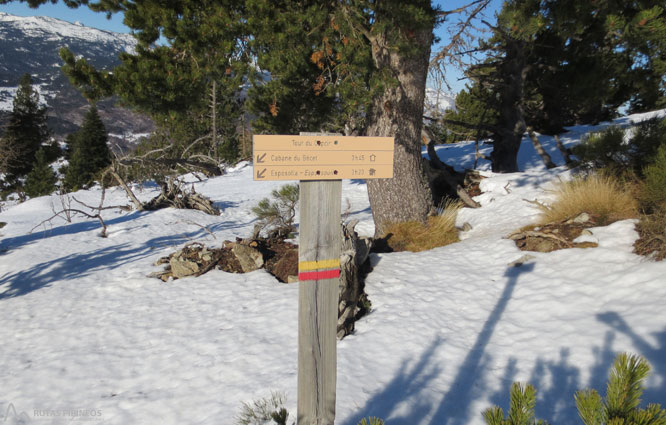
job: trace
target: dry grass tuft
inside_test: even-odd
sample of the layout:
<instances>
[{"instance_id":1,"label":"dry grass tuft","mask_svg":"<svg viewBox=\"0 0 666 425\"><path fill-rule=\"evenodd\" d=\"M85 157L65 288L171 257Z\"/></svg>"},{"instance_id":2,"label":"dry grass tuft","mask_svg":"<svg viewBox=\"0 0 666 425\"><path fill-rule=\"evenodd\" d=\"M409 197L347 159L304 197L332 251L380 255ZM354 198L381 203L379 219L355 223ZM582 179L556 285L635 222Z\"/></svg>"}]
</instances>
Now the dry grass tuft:
<instances>
[{"instance_id":1,"label":"dry grass tuft","mask_svg":"<svg viewBox=\"0 0 666 425\"><path fill-rule=\"evenodd\" d=\"M555 201L550 205L540 204L538 206L542 213L540 219L539 224L557 223L572 219L585 212L592 216L598 225L606 225L619 220L638 217L638 204L630 190L612 177L596 175L591 175L585 178L577 178L567 182L561 182L555 191L556 197Z\"/></svg>"},{"instance_id":2,"label":"dry grass tuft","mask_svg":"<svg viewBox=\"0 0 666 425\"><path fill-rule=\"evenodd\" d=\"M458 212L462 207L462 203L458 201L449 201L442 210L441 214L429 217L427 223L413 222L408 222L396 223L388 226L385 237L387 243L393 251L404 251L419 252L454 243L459 241L458 235L458 231L455 225Z\"/></svg>"}]
</instances>

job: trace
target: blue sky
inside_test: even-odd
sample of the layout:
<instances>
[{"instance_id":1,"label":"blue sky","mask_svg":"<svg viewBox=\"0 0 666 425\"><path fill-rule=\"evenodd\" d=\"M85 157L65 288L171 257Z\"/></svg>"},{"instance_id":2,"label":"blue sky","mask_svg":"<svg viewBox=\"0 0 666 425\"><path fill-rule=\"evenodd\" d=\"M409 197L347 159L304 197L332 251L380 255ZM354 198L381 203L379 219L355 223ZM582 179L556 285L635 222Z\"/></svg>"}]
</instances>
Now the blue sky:
<instances>
[{"instance_id":1,"label":"blue sky","mask_svg":"<svg viewBox=\"0 0 666 425\"><path fill-rule=\"evenodd\" d=\"M100 29L123 33L128 33L129 29L123 24L122 14L115 14L109 19L106 18L106 14L92 12L87 7L83 7L76 9L71 9L60 2L56 4L47 3L36 9L31 9L24 3L16 1L8 4L0 5L0 12L21 16L48 16L70 22L79 22L87 26ZM466 82L458 80L462 77L462 73L458 70L447 70L447 78L454 92L461 90ZM454 9L470 2L470 0L438 0L433 3L445 10L449 10ZM501 6L502 0L493 0L490 9L486 12L486 16L491 19L497 9ZM442 39L442 43L446 43L447 35L442 26L436 30L436 35ZM433 46L434 51L438 46Z\"/></svg>"}]
</instances>

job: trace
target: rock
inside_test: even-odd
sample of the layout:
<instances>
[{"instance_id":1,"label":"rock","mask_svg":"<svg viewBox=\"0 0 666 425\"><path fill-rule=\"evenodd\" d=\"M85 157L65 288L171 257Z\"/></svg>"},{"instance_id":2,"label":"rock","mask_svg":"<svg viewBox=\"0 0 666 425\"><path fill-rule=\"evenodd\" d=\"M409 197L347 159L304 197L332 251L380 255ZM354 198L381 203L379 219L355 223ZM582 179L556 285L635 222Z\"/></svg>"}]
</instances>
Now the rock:
<instances>
[{"instance_id":1,"label":"rock","mask_svg":"<svg viewBox=\"0 0 666 425\"><path fill-rule=\"evenodd\" d=\"M239 244L235 244L232 250L233 253L238 260L244 273L247 273L256 270L264 266L263 255L259 251L249 246Z\"/></svg>"},{"instance_id":2,"label":"rock","mask_svg":"<svg viewBox=\"0 0 666 425\"><path fill-rule=\"evenodd\" d=\"M276 262L272 268L272 274L282 282L289 282L289 277L296 275L296 279L298 282L298 258L299 260L298 247L285 252L280 259Z\"/></svg>"},{"instance_id":3,"label":"rock","mask_svg":"<svg viewBox=\"0 0 666 425\"><path fill-rule=\"evenodd\" d=\"M535 256L528 254L527 254L508 264L509 267L519 267L532 260L536 258Z\"/></svg>"},{"instance_id":4,"label":"rock","mask_svg":"<svg viewBox=\"0 0 666 425\"><path fill-rule=\"evenodd\" d=\"M297 283L299 282L299 278L298 275L289 275L287 279L287 283Z\"/></svg>"},{"instance_id":5,"label":"rock","mask_svg":"<svg viewBox=\"0 0 666 425\"><path fill-rule=\"evenodd\" d=\"M466 221L463 225L461 230L464 232L467 232L472 230L473 228L471 224L467 222Z\"/></svg>"},{"instance_id":6,"label":"rock","mask_svg":"<svg viewBox=\"0 0 666 425\"><path fill-rule=\"evenodd\" d=\"M588 223L591 219L591 217L586 213L584 212L572 219L567 221L566 223L569 224L573 224L573 223L577 224L581 224Z\"/></svg>"},{"instance_id":7,"label":"rock","mask_svg":"<svg viewBox=\"0 0 666 425\"><path fill-rule=\"evenodd\" d=\"M171 273L174 278L180 278L193 275L200 271L200 266L196 262L183 258L179 255L174 255L169 261L171 269Z\"/></svg>"}]
</instances>

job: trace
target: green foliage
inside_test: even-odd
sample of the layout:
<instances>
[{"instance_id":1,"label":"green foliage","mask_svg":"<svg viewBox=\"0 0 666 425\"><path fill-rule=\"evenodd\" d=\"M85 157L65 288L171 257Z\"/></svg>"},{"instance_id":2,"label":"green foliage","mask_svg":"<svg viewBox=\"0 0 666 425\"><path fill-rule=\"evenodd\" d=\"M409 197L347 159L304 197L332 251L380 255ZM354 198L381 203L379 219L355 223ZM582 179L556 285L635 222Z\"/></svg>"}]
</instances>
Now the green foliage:
<instances>
[{"instance_id":1,"label":"green foliage","mask_svg":"<svg viewBox=\"0 0 666 425\"><path fill-rule=\"evenodd\" d=\"M369 417L368 419L364 418L357 424L360 425L385 425L385 423L382 419L375 417Z\"/></svg>"},{"instance_id":2,"label":"green foliage","mask_svg":"<svg viewBox=\"0 0 666 425\"><path fill-rule=\"evenodd\" d=\"M288 418L288 411L283 406L286 399L285 395L277 392L272 392L270 398L266 398L253 401L252 404L243 403L242 410L236 420L236 425L268 425L272 424L279 425L286 425Z\"/></svg>"},{"instance_id":3,"label":"green foliage","mask_svg":"<svg viewBox=\"0 0 666 425\"><path fill-rule=\"evenodd\" d=\"M262 199L257 206L252 208L252 212L257 216L259 228L267 230L269 238L285 238L295 231L294 219L296 212L296 208L299 198L299 186L296 184L291 184L272 191L272 195L273 201L267 198Z\"/></svg>"},{"instance_id":4,"label":"green foliage","mask_svg":"<svg viewBox=\"0 0 666 425\"><path fill-rule=\"evenodd\" d=\"M494 103L491 98L492 92L476 81L471 86L467 85L456 97L456 108L447 110L444 115L445 125L447 137L445 139L447 143L469 140L482 140L490 137L490 133L487 128L496 124L498 119L498 112ZM456 122L446 122L447 120ZM462 123L466 125L456 124Z\"/></svg>"},{"instance_id":5,"label":"green foliage","mask_svg":"<svg viewBox=\"0 0 666 425\"><path fill-rule=\"evenodd\" d=\"M98 113L97 108L93 105L86 114L81 128L73 138L68 138L68 140L73 141L73 146L69 146L70 153L69 164L66 170L64 182L64 186L69 190L77 190L85 187L94 181L100 171L107 167L111 162L110 152L107 145L107 135L105 127Z\"/></svg>"},{"instance_id":6,"label":"green foliage","mask_svg":"<svg viewBox=\"0 0 666 425\"><path fill-rule=\"evenodd\" d=\"M121 64L112 70L97 70L83 58L78 58L66 48L59 51L64 63L63 70L73 84L91 101L116 94L126 104L151 116L163 136L161 146L174 145L172 149L162 152L163 157L179 158L187 148L188 157L200 155L232 162L236 160L236 132L242 112L241 89L251 72L249 67L248 40L244 2L240 0L159 2L105 0L88 5L95 11L111 13L124 11L124 24L130 28L138 43L135 53L121 53L120 58Z\"/></svg>"},{"instance_id":7,"label":"green foliage","mask_svg":"<svg viewBox=\"0 0 666 425\"><path fill-rule=\"evenodd\" d=\"M18 178L24 176L29 173L36 158L36 154L43 143L47 142L49 135L46 119L46 107L39 107L39 94L32 88L32 77L28 74L24 74L20 81L16 96L13 101L13 108L6 129L0 142L0 155L4 156L10 160L4 162L1 171L7 174L6 180L11 184L16 183Z\"/></svg>"},{"instance_id":8,"label":"green foliage","mask_svg":"<svg viewBox=\"0 0 666 425\"><path fill-rule=\"evenodd\" d=\"M24 189L27 195L31 197L36 197L50 194L56 189L57 177L54 171L50 166L44 148L37 150L36 156L36 160L31 171L27 176Z\"/></svg>"},{"instance_id":9,"label":"green foliage","mask_svg":"<svg viewBox=\"0 0 666 425\"><path fill-rule=\"evenodd\" d=\"M643 384L649 373L650 367L646 360L639 356L624 353L617 356L610 372L605 399L601 397L597 391L588 389L577 392L574 396L579 415L585 425L666 425L666 411L657 404L650 404L644 409L639 407L643 390ZM505 418L504 413L500 407L494 406L483 412L483 417L487 425L516 425L545 424L545 422L535 419L534 412L536 397L536 390L529 384L524 387L515 382L511 387L509 416Z\"/></svg>"},{"instance_id":10,"label":"green foliage","mask_svg":"<svg viewBox=\"0 0 666 425\"><path fill-rule=\"evenodd\" d=\"M499 406L494 406L483 412L484 419L487 425L541 425L546 423L544 421L535 419L534 410L536 402L536 389L532 386L528 384L524 386L518 383L514 383L511 388L510 393L510 406L507 418L505 418L503 410Z\"/></svg>"},{"instance_id":11,"label":"green foliage","mask_svg":"<svg viewBox=\"0 0 666 425\"><path fill-rule=\"evenodd\" d=\"M584 168L602 168L618 176L628 170L634 172L638 177L643 177L643 170L646 164L653 163L660 147L666 145L666 119L651 119L640 123L634 130L626 131L616 127L611 127L601 132L592 134L586 138L572 150L578 158Z\"/></svg>"},{"instance_id":12,"label":"green foliage","mask_svg":"<svg viewBox=\"0 0 666 425\"><path fill-rule=\"evenodd\" d=\"M644 359L635 355L621 354L616 358L610 373L605 400L594 390L587 390L576 392L575 399L579 414L585 425L628 424L662 425L666 424L666 412L658 405L654 404L648 405L646 409L639 408L643 387L643 383L650 371L650 366Z\"/></svg>"},{"instance_id":13,"label":"green foliage","mask_svg":"<svg viewBox=\"0 0 666 425\"><path fill-rule=\"evenodd\" d=\"M591 134L587 137L583 139L581 143L573 148L573 152L579 160L582 167L590 169L625 169L629 164L629 143L624 143L625 131L618 127L614 126L606 129L600 132Z\"/></svg>"},{"instance_id":14,"label":"green foliage","mask_svg":"<svg viewBox=\"0 0 666 425\"><path fill-rule=\"evenodd\" d=\"M650 207L654 208L658 207L666 211L666 144L662 144L659 148L653 163L649 165L644 169L645 181L643 195L643 201Z\"/></svg>"}]
</instances>

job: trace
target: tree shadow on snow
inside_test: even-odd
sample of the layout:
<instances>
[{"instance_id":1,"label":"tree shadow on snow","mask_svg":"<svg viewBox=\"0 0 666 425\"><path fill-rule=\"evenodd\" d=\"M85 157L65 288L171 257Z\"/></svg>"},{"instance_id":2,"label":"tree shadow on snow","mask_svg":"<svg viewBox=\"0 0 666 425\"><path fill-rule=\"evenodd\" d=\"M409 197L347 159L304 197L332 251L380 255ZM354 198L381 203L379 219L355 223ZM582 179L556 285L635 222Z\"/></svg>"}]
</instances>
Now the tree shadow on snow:
<instances>
[{"instance_id":1,"label":"tree shadow on snow","mask_svg":"<svg viewBox=\"0 0 666 425\"><path fill-rule=\"evenodd\" d=\"M571 363L569 348L564 347L560 349L559 357L557 361L537 359L528 381L537 389L537 398L535 416L552 424L579 423L574 396L577 391L589 388L596 390L605 397L609 372L617 355L627 349L613 349L618 332L630 337L634 346L630 350L635 354L641 354L652 366L651 376L655 378L648 381L643 394L641 406L645 407L648 403L663 403L663 394L666 394L666 328L656 335L657 345L651 344L631 329L618 313L611 312L597 314L597 318L614 329L605 333L602 347L591 348L596 359L590 371L590 377L587 383L581 382L580 369ZM508 363L505 376L501 380L500 390L490 397L491 403L499 406L508 412L510 400L509 395L511 386L517 374L517 360L512 358Z\"/></svg>"},{"instance_id":2,"label":"tree shadow on snow","mask_svg":"<svg viewBox=\"0 0 666 425\"><path fill-rule=\"evenodd\" d=\"M24 295L38 289L49 286L54 282L70 279L84 277L97 270L104 269L114 269L124 264L130 259L135 260L143 256L149 255L150 250L144 247L138 248L129 248L125 245L119 245L96 250L85 253L76 253L37 264L29 269L7 274L0 278L0 300Z\"/></svg>"},{"instance_id":3,"label":"tree shadow on snow","mask_svg":"<svg viewBox=\"0 0 666 425\"><path fill-rule=\"evenodd\" d=\"M140 245L131 246L127 243L118 244L83 253L74 253L37 264L28 269L6 274L0 277L0 300L21 296L44 287L49 286L58 281L84 277L95 271L102 269L113 269L155 254L157 249L168 247L176 247L183 243L192 241L210 234L238 226L238 222L228 221L209 226L205 229L199 228L189 232L153 238ZM72 224L66 227L75 227L72 232L84 231L89 223L93 229L96 222ZM27 237L36 235L28 235L14 239L26 238L19 243L25 243ZM150 272L150 265L146 263L145 274Z\"/></svg>"},{"instance_id":4,"label":"tree shadow on snow","mask_svg":"<svg viewBox=\"0 0 666 425\"><path fill-rule=\"evenodd\" d=\"M511 267L504 273L507 280L502 293L471 348L467 354L448 392L443 396L442 401L432 416L430 425L460 425L468 423L472 414L479 414L471 411L472 392L484 388L483 376L490 359L486 352L488 344L511 298L520 275L531 272L534 267L534 262L517 267ZM416 366L407 371L407 360L403 361L399 372L381 392L372 397L360 411L358 415L346 420L343 425L356 425L361 418L374 415L384 418L393 425L411 425L420 423L431 414L433 407L427 400L412 405L408 413L395 417L396 409L401 402L419 399L418 395L431 382L439 377L442 371L441 366L429 364L437 347L443 343L439 338L421 354Z\"/></svg>"},{"instance_id":5,"label":"tree shadow on snow","mask_svg":"<svg viewBox=\"0 0 666 425\"><path fill-rule=\"evenodd\" d=\"M73 223L66 223L60 226L56 226L41 230L36 230L31 233L19 236L11 237L0 240L0 251L16 249L26 245L52 237L70 235L97 230L101 232L101 226L98 220L94 219L90 219L89 221ZM147 212L134 212L104 221L107 227L139 219L139 215L147 214Z\"/></svg>"}]
</instances>

